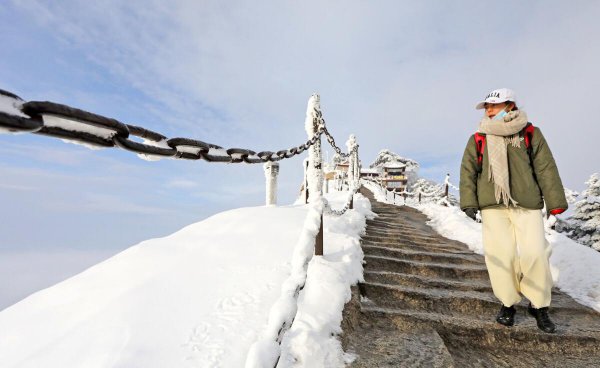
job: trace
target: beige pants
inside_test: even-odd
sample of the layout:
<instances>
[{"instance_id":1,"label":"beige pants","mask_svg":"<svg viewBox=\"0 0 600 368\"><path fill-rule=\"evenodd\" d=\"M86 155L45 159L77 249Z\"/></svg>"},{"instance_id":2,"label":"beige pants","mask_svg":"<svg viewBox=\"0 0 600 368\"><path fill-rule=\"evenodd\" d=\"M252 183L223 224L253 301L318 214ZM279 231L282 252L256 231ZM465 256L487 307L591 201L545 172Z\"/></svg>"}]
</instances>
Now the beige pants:
<instances>
[{"instance_id":1,"label":"beige pants","mask_svg":"<svg viewBox=\"0 0 600 368\"><path fill-rule=\"evenodd\" d=\"M551 248L545 237L543 219L541 210L533 210L511 207L495 207L482 210L483 240L485 260L494 294L506 307L518 303L521 299L520 293L528 299L536 309L551 305L551 290L553 283L549 265L549 259L551 252Z\"/></svg>"}]
</instances>

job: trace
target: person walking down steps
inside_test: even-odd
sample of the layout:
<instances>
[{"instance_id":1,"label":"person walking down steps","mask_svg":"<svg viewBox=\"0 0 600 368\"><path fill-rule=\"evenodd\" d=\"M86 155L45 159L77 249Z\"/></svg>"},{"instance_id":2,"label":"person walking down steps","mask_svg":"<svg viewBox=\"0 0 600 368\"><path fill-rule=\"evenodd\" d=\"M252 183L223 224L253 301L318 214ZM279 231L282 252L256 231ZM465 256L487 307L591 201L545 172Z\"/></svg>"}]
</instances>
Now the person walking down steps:
<instances>
[{"instance_id":1,"label":"person walking down steps","mask_svg":"<svg viewBox=\"0 0 600 368\"><path fill-rule=\"evenodd\" d=\"M542 208L545 204L548 215L557 215L565 211L568 207L559 173L550 149L540 129L528 122L527 114L518 108L514 92L506 88L491 91L483 101L476 105L476 109L484 109L484 115L480 122L478 131L469 138L462 159L460 177L460 206L467 216L476 219L477 211L481 211L482 230L485 261L494 294L502 304L496 318L497 322L508 327L514 325L515 305L521 301L521 295L529 300L528 312L536 319L538 327L544 332L553 333L557 328L548 315L553 284L549 262L551 248L545 237Z\"/></svg>"}]
</instances>

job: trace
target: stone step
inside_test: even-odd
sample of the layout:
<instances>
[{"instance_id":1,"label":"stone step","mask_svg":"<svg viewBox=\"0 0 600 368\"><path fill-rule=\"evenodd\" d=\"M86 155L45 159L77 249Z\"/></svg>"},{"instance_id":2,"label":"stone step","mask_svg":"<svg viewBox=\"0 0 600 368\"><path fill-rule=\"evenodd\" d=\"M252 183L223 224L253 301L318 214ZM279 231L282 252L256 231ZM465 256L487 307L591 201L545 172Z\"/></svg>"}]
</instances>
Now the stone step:
<instances>
[{"instance_id":1,"label":"stone step","mask_svg":"<svg viewBox=\"0 0 600 368\"><path fill-rule=\"evenodd\" d=\"M399 223L385 222L387 223L367 223L367 227L369 231L378 230L376 231L383 230L392 230L401 231L407 233L420 233L426 235L431 235L430 233L417 229L405 226L403 224Z\"/></svg>"},{"instance_id":2,"label":"stone step","mask_svg":"<svg viewBox=\"0 0 600 368\"><path fill-rule=\"evenodd\" d=\"M408 322L400 328L396 326L382 323L387 321L378 319L360 318L359 324L355 328L354 334L347 342L345 352L355 355L356 359L345 367L362 368L387 367L391 368L400 367L425 367L448 368L455 367L451 356L446 347L444 342L435 329L417 322L413 323Z\"/></svg>"},{"instance_id":3,"label":"stone step","mask_svg":"<svg viewBox=\"0 0 600 368\"><path fill-rule=\"evenodd\" d=\"M378 256L402 259L405 260L412 260L428 262L446 263L453 264L484 264L484 260L483 257L473 254L457 254L422 250L416 249L380 246L376 245L363 244L362 247L364 254Z\"/></svg>"},{"instance_id":4,"label":"stone step","mask_svg":"<svg viewBox=\"0 0 600 368\"><path fill-rule=\"evenodd\" d=\"M398 272L447 279L462 279L489 280L488 272L484 265L452 265L433 262L424 262L404 260L395 258L369 255L365 255L363 259L367 262L364 267L365 270L372 270Z\"/></svg>"},{"instance_id":5,"label":"stone step","mask_svg":"<svg viewBox=\"0 0 600 368\"><path fill-rule=\"evenodd\" d=\"M553 289L550 316L557 325L556 334L546 334L538 329L533 318L527 314L527 298L517 305L516 326L506 327L494 322L500 303L493 294L483 256L474 253L463 243L442 237L426 223L430 220L422 213L412 207L389 205L375 201L371 192L363 188L360 192L371 200L372 210L377 216L367 222L366 234L362 242L364 257L364 280L353 291L354 314L363 327L344 335L354 339L359 357L352 367L422 367L435 366L429 358L420 361L420 350L434 354L442 345L432 332L436 332L443 343L444 349L439 350L445 366L452 367L600 367L600 313L578 303L557 289ZM403 356L398 361L391 360L397 356ZM402 347L394 351L394 345Z\"/></svg>"},{"instance_id":6,"label":"stone step","mask_svg":"<svg viewBox=\"0 0 600 368\"><path fill-rule=\"evenodd\" d=\"M387 236L369 235L364 235L362 238L363 243L378 244L388 244L392 247L415 246L429 248L433 250L462 251L468 251L469 249L464 246L459 246L452 243L437 239L433 241L428 241L421 239L417 239L406 236L404 237L395 239Z\"/></svg>"},{"instance_id":7,"label":"stone step","mask_svg":"<svg viewBox=\"0 0 600 368\"><path fill-rule=\"evenodd\" d=\"M379 215L373 219L367 219L365 223L369 226L373 225L374 226L396 226L410 230L417 230L418 228L410 224L403 220L403 218L396 216Z\"/></svg>"},{"instance_id":8,"label":"stone step","mask_svg":"<svg viewBox=\"0 0 600 368\"><path fill-rule=\"evenodd\" d=\"M461 248L453 247L455 246L450 247L443 245L427 245L423 243L418 242L404 241L400 242L392 241L363 241L362 246L377 246L390 248L397 249L404 249L417 251L430 252L444 254L450 254L471 255L475 254L472 251Z\"/></svg>"},{"instance_id":9,"label":"stone step","mask_svg":"<svg viewBox=\"0 0 600 368\"><path fill-rule=\"evenodd\" d=\"M457 245L444 239L427 240L408 237L409 236L398 238L376 235L370 235L369 234L362 236L363 243L373 243L388 244L392 246L396 244L399 246L406 245L414 245L422 247L429 247L433 252L439 249L453 251L469 251L466 247Z\"/></svg>"},{"instance_id":10,"label":"stone step","mask_svg":"<svg viewBox=\"0 0 600 368\"><path fill-rule=\"evenodd\" d=\"M444 288L416 287L369 282L359 283L361 294L374 302L377 306L391 308L427 311L450 315L479 319L483 316L495 316L501 305L490 291L456 290ZM592 310L584 308L573 303L572 299L564 294L555 291L552 296L551 314L558 317L568 314L582 318L591 319L591 325L600 330L600 319L594 322L593 318L600 317L600 315ZM525 313L527 304L523 301L515 307L519 311Z\"/></svg>"},{"instance_id":11,"label":"stone step","mask_svg":"<svg viewBox=\"0 0 600 368\"><path fill-rule=\"evenodd\" d=\"M439 241L444 239L442 237L436 236L421 234L413 232L408 232L399 230L389 229L375 229L369 228L366 235L371 236L383 237L392 239L397 240L401 240L406 238L418 240L428 242L434 242Z\"/></svg>"},{"instance_id":12,"label":"stone step","mask_svg":"<svg viewBox=\"0 0 600 368\"><path fill-rule=\"evenodd\" d=\"M383 271L374 271L364 270L364 278L365 282L377 283L381 284L400 285L410 287L419 287L442 288L457 290L469 290L485 292L493 292L490 283L486 280L454 280L403 273Z\"/></svg>"},{"instance_id":13,"label":"stone step","mask_svg":"<svg viewBox=\"0 0 600 368\"><path fill-rule=\"evenodd\" d=\"M425 236L416 234L406 233L394 233L376 232L378 231L370 232L370 231L362 238L365 240L383 240L392 241L413 240L413 241L425 243L425 244L430 243L440 242L441 239L439 237L431 236Z\"/></svg>"},{"instance_id":14,"label":"stone step","mask_svg":"<svg viewBox=\"0 0 600 368\"><path fill-rule=\"evenodd\" d=\"M419 322L432 327L439 333L447 346L457 347L474 346L486 349L492 349L496 354L509 353L524 357L523 351L535 352L541 355L550 354L560 355L560 361L565 362L564 355L585 356L594 356L600 363L600 332L580 328L566 323L565 319L552 316L557 325L557 332L553 334L545 333L538 329L533 317L525 316L521 313L517 314L515 326L509 327L503 326L495 322L494 315L487 316L477 319L428 311L420 311L376 306L370 303L362 303L361 312L368 318L387 321L402 329L405 323L413 324Z\"/></svg>"},{"instance_id":15,"label":"stone step","mask_svg":"<svg viewBox=\"0 0 600 368\"><path fill-rule=\"evenodd\" d=\"M418 230L421 228L416 226L412 223L408 221L403 217L399 215L383 215L379 214L378 216L373 219L367 219L366 222L368 226L374 225L387 226L397 226L409 230Z\"/></svg>"},{"instance_id":16,"label":"stone step","mask_svg":"<svg viewBox=\"0 0 600 368\"><path fill-rule=\"evenodd\" d=\"M367 231L370 235L370 233L386 234L395 235L409 235L426 237L435 238L439 238L439 236L421 231L407 229L401 228L397 226L390 226L386 227L382 226L367 225Z\"/></svg>"}]
</instances>

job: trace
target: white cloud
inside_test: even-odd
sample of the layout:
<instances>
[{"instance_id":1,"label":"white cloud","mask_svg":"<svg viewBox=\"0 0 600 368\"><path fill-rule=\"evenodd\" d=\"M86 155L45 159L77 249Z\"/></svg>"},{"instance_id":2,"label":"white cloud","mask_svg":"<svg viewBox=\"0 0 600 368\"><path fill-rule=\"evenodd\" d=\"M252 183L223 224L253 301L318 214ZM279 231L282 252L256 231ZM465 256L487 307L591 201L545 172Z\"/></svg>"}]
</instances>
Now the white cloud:
<instances>
[{"instance_id":1,"label":"white cloud","mask_svg":"<svg viewBox=\"0 0 600 368\"><path fill-rule=\"evenodd\" d=\"M70 1L55 3L25 0L17 4L74 49L125 80L160 104L152 107L162 117L169 108L166 130L228 146L241 146L256 149L278 149L300 143L304 137L301 125L306 98L316 89L322 93L325 116L333 132L342 139L356 132L364 154L372 156L383 147L418 155L426 138L427 149L444 156L454 153L459 156L469 133L474 129L479 114L472 107L489 89L507 85L517 90L534 121L545 128L549 137L566 138L570 141L555 145L559 163L579 183L594 169L576 168L579 156L598 153L588 133L584 137L570 129L563 135L565 120L575 121L579 130L598 132L581 106L589 102L600 81L595 70L600 61L600 46L587 40L600 29L594 17L600 9L597 2L568 3L554 2L534 3L510 2L493 5L476 2L461 3L461 7L449 4L383 2L377 5L361 2L230 2L212 1L136 2L103 1L93 5ZM575 145L581 149L575 155L569 147ZM550 102L560 98L560 106Z\"/></svg>"}]
</instances>

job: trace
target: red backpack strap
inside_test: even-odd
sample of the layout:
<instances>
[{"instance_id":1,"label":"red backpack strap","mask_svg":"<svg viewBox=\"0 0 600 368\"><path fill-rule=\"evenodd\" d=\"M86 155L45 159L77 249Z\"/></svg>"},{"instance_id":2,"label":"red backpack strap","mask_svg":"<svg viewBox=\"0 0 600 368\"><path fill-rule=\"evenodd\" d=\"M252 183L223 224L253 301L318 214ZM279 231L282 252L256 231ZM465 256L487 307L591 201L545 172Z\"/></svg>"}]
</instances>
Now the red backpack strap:
<instances>
[{"instance_id":1,"label":"red backpack strap","mask_svg":"<svg viewBox=\"0 0 600 368\"><path fill-rule=\"evenodd\" d=\"M482 171L481 167L482 167L483 154L485 147L486 138L485 134L481 134L477 131L474 135L475 143L476 143L477 155L477 159L478 171L480 172Z\"/></svg>"},{"instance_id":2,"label":"red backpack strap","mask_svg":"<svg viewBox=\"0 0 600 368\"><path fill-rule=\"evenodd\" d=\"M524 129L524 136L526 148L527 148L529 152L531 149L531 144L533 137L534 130L535 128L532 123L528 122L525 128Z\"/></svg>"},{"instance_id":3,"label":"red backpack strap","mask_svg":"<svg viewBox=\"0 0 600 368\"><path fill-rule=\"evenodd\" d=\"M537 179L534 166L533 159L533 150L532 143L534 131L535 128L531 122L530 123L529 121L524 129L524 137L526 148L528 155L530 164L532 171L533 177L537 184Z\"/></svg>"}]
</instances>

